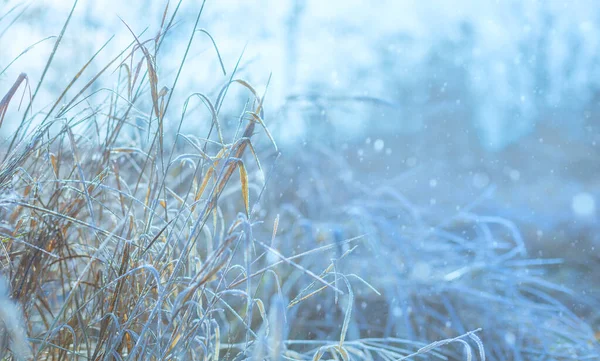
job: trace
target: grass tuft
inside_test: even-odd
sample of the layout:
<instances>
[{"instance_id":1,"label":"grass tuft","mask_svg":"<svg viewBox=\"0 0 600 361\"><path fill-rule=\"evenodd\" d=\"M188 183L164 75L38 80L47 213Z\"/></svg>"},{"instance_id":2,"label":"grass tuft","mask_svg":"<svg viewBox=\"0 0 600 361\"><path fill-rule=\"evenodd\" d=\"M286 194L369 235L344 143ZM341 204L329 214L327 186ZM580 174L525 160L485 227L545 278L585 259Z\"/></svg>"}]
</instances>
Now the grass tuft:
<instances>
[{"instance_id":1,"label":"grass tuft","mask_svg":"<svg viewBox=\"0 0 600 361\"><path fill-rule=\"evenodd\" d=\"M75 9L75 1L16 133L0 147L4 161L0 165L0 359L72 360L246 360L389 360L424 359L466 360L583 359L598 354L598 343L590 326L565 305L577 295L544 279L542 269L554 262L529 258L519 232L511 222L499 217L475 214L470 207L435 224L388 180L382 178L379 185L366 187L336 150L310 146L289 156L277 144L267 125L266 97L238 74L240 59L216 90L187 96L179 117L169 108L196 32L203 32L213 45L224 76L228 74L212 35L198 26L204 5L203 1L175 76L161 74L162 45L172 27L180 2L170 11L167 3L157 35L146 40L126 26L133 41L82 86L77 81L108 42L78 71L50 108L34 113L30 111ZM0 126L16 91L28 77L22 73L0 102ZM242 104L224 101L233 86L245 92ZM88 93L89 87L100 79L113 81L115 86ZM227 114L239 114L236 124L222 121L225 107Z\"/></svg>"}]
</instances>

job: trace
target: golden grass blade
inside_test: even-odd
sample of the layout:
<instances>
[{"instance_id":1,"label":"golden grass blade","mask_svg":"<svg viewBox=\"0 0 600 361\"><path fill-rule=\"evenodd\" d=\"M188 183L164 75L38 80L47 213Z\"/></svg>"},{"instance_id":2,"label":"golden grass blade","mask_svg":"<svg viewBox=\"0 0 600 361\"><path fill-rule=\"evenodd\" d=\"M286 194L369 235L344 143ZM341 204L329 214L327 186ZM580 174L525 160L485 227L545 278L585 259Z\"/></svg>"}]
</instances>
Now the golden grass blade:
<instances>
[{"instance_id":1,"label":"golden grass blade","mask_svg":"<svg viewBox=\"0 0 600 361\"><path fill-rule=\"evenodd\" d=\"M209 180L213 177L214 171L214 167L210 167L207 172L204 176L201 184L200 187L196 193L194 200L194 204L192 207L192 212L194 211L196 204L196 202L198 202L202 196L208 184Z\"/></svg>"},{"instance_id":2,"label":"golden grass blade","mask_svg":"<svg viewBox=\"0 0 600 361\"><path fill-rule=\"evenodd\" d=\"M146 60L146 64L147 68L150 87L151 96L153 105L153 110L158 121L159 152L162 154L164 148L163 144L164 136L163 122L163 118L161 114L161 108L159 104L158 81L158 76L155 69L154 62L150 54L144 45L140 42L138 38L135 34L131 29L128 24L121 20L129 30L137 42L139 47L142 51Z\"/></svg>"},{"instance_id":3,"label":"golden grass blade","mask_svg":"<svg viewBox=\"0 0 600 361\"><path fill-rule=\"evenodd\" d=\"M58 179L59 175L58 163L56 155L52 153L50 153L49 157L54 173L54 174Z\"/></svg>"},{"instance_id":4,"label":"golden grass blade","mask_svg":"<svg viewBox=\"0 0 600 361\"><path fill-rule=\"evenodd\" d=\"M261 103L260 98L255 89L246 81L242 79L235 79L234 82L236 82L242 85L251 91L255 98L255 100L258 104L256 109L255 110L256 114L260 114L262 108L262 104Z\"/></svg>"},{"instance_id":5,"label":"golden grass blade","mask_svg":"<svg viewBox=\"0 0 600 361\"><path fill-rule=\"evenodd\" d=\"M263 322L266 326L265 336L269 336L269 322L264 304L262 300L258 298L257 297L254 301L258 308Z\"/></svg>"},{"instance_id":6,"label":"golden grass blade","mask_svg":"<svg viewBox=\"0 0 600 361\"><path fill-rule=\"evenodd\" d=\"M170 344L168 351L169 354L172 351L179 341L181 337L181 335L179 332L175 337Z\"/></svg>"},{"instance_id":7,"label":"golden grass blade","mask_svg":"<svg viewBox=\"0 0 600 361\"><path fill-rule=\"evenodd\" d=\"M321 360L321 359L323 355L326 350L326 347L322 347L318 349L318 350L313 357L312 361L317 361Z\"/></svg>"},{"instance_id":8,"label":"golden grass blade","mask_svg":"<svg viewBox=\"0 0 600 361\"><path fill-rule=\"evenodd\" d=\"M164 28L165 23L170 3L170 0L168 0L164 10L160 25L159 30L155 38L155 48L158 49L160 43L162 32Z\"/></svg>"},{"instance_id":9,"label":"golden grass blade","mask_svg":"<svg viewBox=\"0 0 600 361\"><path fill-rule=\"evenodd\" d=\"M250 214L249 201L249 197L248 176L244 164L241 160L238 165L240 176L242 194L246 213L246 215L248 218Z\"/></svg>"},{"instance_id":10,"label":"golden grass blade","mask_svg":"<svg viewBox=\"0 0 600 361\"><path fill-rule=\"evenodd\" d=\"M143 45L135 34L131 29L127 23L123 22L130 31L132 35L135 39L137 43L139 48L142 52L146 61L147 68L152 101L153 101L153 109L156 116L160 119L158 103L159 94L158 91L158 75L157 75L152 57L145 46Z\"/></svg>"},{"instance_id":11,"label":"golden grass blade","mask_svg":"<svg viewBox=\"0 0 600 361\"><path fill-rule=\"evenodd\" d=\"M327 287L328 286L323 286L318 289L302 297L297 298L291 301L287 307L287 308L291 308L297 304L313 296L326 289Z\"/></svg>"},{"instance_id":12,"label":"golden grass blade","mask_svg":"<svg viewBox=\"0 0 600 361\"><path fill-rule=\"evenodd\" d=\"M349 355L345 348L341 347L336 347L335 350L339 353L343 360L344 361L349 361L350 359Z\"/></svg>"}]
</instances>

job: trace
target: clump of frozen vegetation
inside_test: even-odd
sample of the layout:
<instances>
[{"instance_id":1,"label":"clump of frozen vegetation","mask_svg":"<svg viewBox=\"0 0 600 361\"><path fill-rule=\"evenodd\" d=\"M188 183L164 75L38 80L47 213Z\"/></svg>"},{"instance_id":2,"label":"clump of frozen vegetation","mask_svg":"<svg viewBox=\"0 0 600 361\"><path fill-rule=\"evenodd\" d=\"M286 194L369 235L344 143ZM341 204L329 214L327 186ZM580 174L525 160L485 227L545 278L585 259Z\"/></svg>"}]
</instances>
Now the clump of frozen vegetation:
<instances>
[{"instance_id":1,"label":"clump of frozen vegetation","mask_svg":"<svg viewBox=\"0 0 600 361\"><path fill-rule=\"evenodd\" d=\"M377 38L373 32L382 31L393 41L384 49L400 61L390 65L388 56L377 57L371 42L363 51L353 48L351 38L341 42L342 56L357 55L353 68L377 64L371 76L353 79L364 86L361 92L340 95L340 90L353 88L342 71L316 81L303 76L312 64L305 56L342 64L336 56L323 56L324 44L302 52L309 39L291 40L306 27L323 22L333 11L331 3L271 2L270 22L240 22L219 14L226 5L170 2L159 7L155 1L117 19L97 9L101 2L79 4L60 2L58 36L44 40L17 60L39 51L47 55L39 64L0 59L9 65L3 72L0 112L7 137L0 145L0 272L9 282L0 284L1 357L40 360L83 359L340 360L402 360L423 357L451 360L579 360L600 357L594 322L598 303L546 277L562 261L529 254L526 240L513 222L479 207L485 200L473 196L451 212L435 212L444 200L428 193L445 190L445 178L428 174L419 194L412 194L401 187L404 178L414 179L422 158L392 151L386 132L419 127L420 114L433 98L455 110L470 102L457 94L492 93L475 78L477 70L490 75L504 96L483 98L484 113L514 105L508 57L500 57L492 72L485 61L466 68L464 54L485 41L476 30L490 22L474 18L472 27L462 23L471 11L465 8L440 28L453 30L449 39L434 39L435 52L417 45L440 29L414 20L399 30L386 1L353 12L381 13L381 31L365 25L347 29L351 36ZM486 147L497 148L513 139L502 131L522 133L535 116L530 103L511 108L524 118L524 129L505 126L506 116L485 120L475 105L471 122L484 124ZM31 9L17 4L0 22L9 26L0 38L25 25L20 20L39 15L53 25L51 12L31 13ZM247 31L276 39L249 45L243 55L241 38L222 36L230 26L239 34L242 23ZM442 64L462 81L441 85L419 76ZM96 32L100 40L80 43L77 38L107 17L118 37ZM594 197L584 192L572 198L572 211L588 217L595 213ZM274 62L263 65L284 74L264 75L245 59L275 50ZM369 168L373 159L405 157L406 173L389 166L380 174ZM277 142L293 125L294 113L304 130L302 144ZM468 183L481 193L487 190L492 178L483 169L471 173ZM440 57L445 47L464 44L463 52L447 64ZM406 82L414 94L392 93L385 99L372 95L398 86ZM339 144L347 133L371 130L374 137ZM241 5L233 13L243 13L247 19L264 12L264 7ZM400 115L372 112L372 104L406 112ZM290 20L284 33L268 31L282 19ZM320 41L338 41L334 31L345 24L335 24L332 36L315 36ZM297 92L304 82L315 82L314 92ZM538 6L524 5L529 14L546 14ZM24 107L18 110L18 91L25 91ZM428 207L415 202L418 195L428 198ZM373 120L381 116L392 119L383 125ZM332 84L332 92L323 91L321 82ZM518 171L508 170L511 179L520 180Z\"/></svg>"}]
</instances>

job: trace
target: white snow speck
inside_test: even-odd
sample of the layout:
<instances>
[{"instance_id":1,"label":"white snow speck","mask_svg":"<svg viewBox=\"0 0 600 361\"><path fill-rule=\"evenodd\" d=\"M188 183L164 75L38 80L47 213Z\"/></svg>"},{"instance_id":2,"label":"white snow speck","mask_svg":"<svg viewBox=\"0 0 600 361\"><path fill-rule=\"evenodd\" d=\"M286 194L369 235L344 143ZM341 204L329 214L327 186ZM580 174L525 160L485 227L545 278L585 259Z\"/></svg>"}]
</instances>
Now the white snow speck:
<instances>
[{"instance_id":1,"label":"white snow speck","mask_svg":"<svg viewBox=\"0 0 600 361\"><path fill-rule=\"evenodd\" d=\"M382 139L378 139L374 141L373 146L373 147L376 152L380 152L384 149L384 145L385 145L383 140Z\"/></svg>"},{"instance_id":2,"label":"white snow speck","mask_svg":"<svg viewBox=\"0 0 600 361\"><path fill-rule=\"evenodd\" d=\"M575 195L572 199L571 207L576 216L583 217L587 217L595 215L596 208L595 201L594 197L590 194L585 192L582 192Z\"/></svg>"},{"instance_id":3,"label":"white snow speck","mask_svg":"<svg viewBox=\"0 0 600 361\"><path fill-rule=\"evenodd\" d=\"M516 336L511 332L507 332L504 337L505 342L509 345L514 345L516 341Z\"/></svg>"}]
</instances>

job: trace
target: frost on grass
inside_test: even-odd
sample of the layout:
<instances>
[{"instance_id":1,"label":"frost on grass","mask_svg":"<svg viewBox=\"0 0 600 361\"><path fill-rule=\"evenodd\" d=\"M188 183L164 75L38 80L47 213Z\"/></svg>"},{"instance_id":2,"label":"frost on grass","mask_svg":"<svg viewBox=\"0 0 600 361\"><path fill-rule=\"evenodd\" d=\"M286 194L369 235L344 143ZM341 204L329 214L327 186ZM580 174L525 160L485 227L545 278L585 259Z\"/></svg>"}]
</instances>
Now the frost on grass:
<instances>
[{"instance_id":1,"label":"frost on grass","mask_svg":"<svg viewBox=\"0 0 600 361\"><path fill-rule=\"evenodd\" d=\"M455 360L585 359L598 353L592 329L564 305L575 296L570 290L544 280L539 269L557 262L529 258L518 230L508 219L476 213L471 205L436 224L388 179L367 187L337 149L310 145L282 155L269 129L274 120L268 108L268 82L260 91L240 76L241 59L232 67L220 63L226 74L204 93L178 94L179 71L162 73L161 61L164 57L179 58L179 70L185 68L187 55L206 45L216 59L221 59L212 37L199 29L200 9L187 29L186 50L180 54L164 53L162 45L178 18L178 7L170 7L160 14L161 24L150 36L127 29L132 42L91 78L80 79L83 69L73 70L68 87L60 92L49 108L25 113L18 129L2 146L0 173L2 212L2 270L12 286L2 285L0 314L6 330L2 346L18 357L27 357L30 347L35 360L85 359L336 360L398 360L428 357ZM367 150L380 154L386 148L382 138L349 150L366 157ZM113 86L89 93L98 78L106 79ZM181 97L177 118L172 119L174 97ZM405 164L416 168L419 159L410 156ZM54 49L60 52L60 37Z\"/></svg>"},{"instance_id":2,"label":"frost on grass","mask_svg":"<svg viewBox=\"0 0 600 361\"><path fill-rule=\"evenodd\" d=\"M203 359L284 358L299 360L325 357L324 353L355 358L403 357L424 346L421 342L401 347L402 340L364 340L356 323L354 289L378 294L369 282L356 273L341 271L361 236L343 238L340 233L318 235L319 243L313 243L310 219L300 220L306 227L299 232L292 204L267 203L268 181L280 154L269 129L263 102L267 91L260 93L237 73L238 65L228 70L213 91L186 95L178 121L166 117L180 74L163 75L160 71L161 54L163 40L177 19L178 6L161 13L161 25L153 37L145 38L123 23L132 38L129 46L113 56L112 60L88 79L80 79L91 61L72 73L70 83L42 113L32 108L38 93L35 89L18 128L3 144L0 167L3 224L11 225L2 228L2 270L13 287L1 284L2 353L9 349L13 357L41 360L70 359ZM197 29L202 9L198 10L194 25L188 29L187 50L180 55L180 70L195 42L207 41L221 59L210 33ZM61 47L61 40L75 11L73 6L47 62L48 70ZM326 328L310 325L321 317L314 313L316 303L328 305ZM113 86L88 93L95 81L104 77L114 80ZM2 116L10 105L17 83L2 100ZM263 222L280 209L283 214L271 228ZM231 93L244 99L241 104L226 101ZM195 133L182 132L188 122L196 124ZM222 122L222 118L237 114L232 122ZM98 54L106 48L98 43Z\"/></svg>"},{"instance_id":3,"label":"frost on grass","mask_svg":"<svg viewBox=\"0 0 600 361\"><path fill-rule=\"evenodd\" d=\"M302 155L295 157L301 169L309 169L314 182L302 182L303 175L295 175L293 169L284 170L283 180L292 177L299 196L285 206L303 219L303 226L317 236L325 228L343 239L345 234L365 234L360 247L335 269L339 272L357 273L381 293L381 297L361 290L357 292L354 318L349 329L356 334L384 339L400 337L416 340L433 340L447 339L481 327L480 337L484 345L487 360L525 360L530 359L561 360L592 359L600 354L600 350L591 319L577 315L571 306L577 302L595 311L598 302L550 280L546 275L561 268L561 259L540 259L528 254L523 236L513 222L508 219L477 211L477 200L463 206L454 214L437 214L434 206L424 208L411 203L411 194L403 194L396 180L379 177L376 185L365 185L356 180L361 175L343 176L351 168L347 159L319 146L305 149ZM465 355L455 348L450 354L452 359L459 359ZM352 247L347 244L341 244L339 254ZM429 187L439 187L438 180L429 180ZM310 202L305 202L301 195L310 195ZM329 309L322 300L319 304L322 309Z\"/></svg>"}]
</instances>

